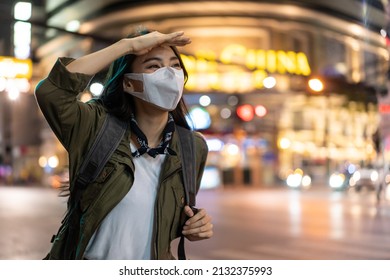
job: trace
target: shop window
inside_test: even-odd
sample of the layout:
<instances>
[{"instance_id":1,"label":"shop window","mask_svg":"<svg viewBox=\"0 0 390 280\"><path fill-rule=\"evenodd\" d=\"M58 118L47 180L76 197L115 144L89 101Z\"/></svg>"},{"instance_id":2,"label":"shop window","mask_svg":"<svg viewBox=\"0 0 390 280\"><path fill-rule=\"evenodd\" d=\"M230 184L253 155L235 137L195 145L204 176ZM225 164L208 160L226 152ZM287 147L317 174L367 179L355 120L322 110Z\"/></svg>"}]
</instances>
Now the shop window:
<instances>
[{"instance_id":1,"label":"shop window","mask_svg":"<svg viewBox=\"0 0 390 280\"><path fill-rule=\"evenodd\" d=\"M365 80L367 84L372 85L377 85L375 84L382 82L377 79L384 76L384 74L381 70L381 65L380 65L378 56L372 52L364 51L364 66L363 64L364 69L362 69L365 74Z\"/></svg>"},{"instance_id":2,"label":"shop window","mask_svg":"<svg viewBox=\"0 0 390 280\"><path fill-rule=\"evenodd\" d=\"M323 61L328 62L320 70L325 76L332 77L344 76L346 74L345 71L347 68L340 66L345 64L346 60L346 50L345 45L341 42L335 39L331 38L326 38L324 46L324 57Z\"/></svg>"},{"instance_id":3,"label":"shop window","mask_svg":"<svg viewBox=\"0 0 390 280\"><path fill-rule=\"evenodd\" d=\"M302 111L297 111L293 113L293 129L296 130L300 130L304 129L304 116Z\"/></svg>"}]
</instances>

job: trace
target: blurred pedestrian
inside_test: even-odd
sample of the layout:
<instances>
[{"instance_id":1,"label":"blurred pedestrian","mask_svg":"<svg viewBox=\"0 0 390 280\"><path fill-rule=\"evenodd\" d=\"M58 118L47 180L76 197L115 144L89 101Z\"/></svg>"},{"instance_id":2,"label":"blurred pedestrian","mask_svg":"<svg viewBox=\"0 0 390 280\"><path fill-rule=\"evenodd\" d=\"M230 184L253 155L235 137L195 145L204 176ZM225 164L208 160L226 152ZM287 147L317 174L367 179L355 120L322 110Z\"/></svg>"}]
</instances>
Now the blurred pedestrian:
<instances>
[{"instance_id":1,"label":"blurred pedestrian","mask_svg":"<svg viewBox=\"0 0 390 280\"><path fill-rule=\"evenodd\" d=\"M190 39L181 32L166 33L143 31L121 40L103 49L76 59L68 58L59 58L47 77L39 83L36 89L36 97L43 114L58 138L68 152L69 157L70 199L77 189L75 181L85 153L92 144L108 112L128 124L128 128L118 147L95 182L88 185L81 195L79 204L71 209L71 205L68 201L68 213L53 241L53 245L46 259L173 259L170 246L171 241L183 234L191 241L210 238L213 234L211 219L204 208L195 214L189 206L184 203L185 192L181 177L178 136L175 132L175 125L190 129L185 118L187 111L182 95L187 74L176 46L189 45ZM92 76L102 71L109 67L104 89L102 96L85 103L80 102L77 97L86 87ZM198 190L205 165L208 150L204 139L198 132L193 132L195 141L197 184ZM188 219L183 228L181 216L184 211Z\"/></svg>"},{"instance_id":2,"label":"blurred pedestrian","mask_svg":"<svg viewBox=\"0 0 390 280\"><path fill-rule=\"evenodd\" d=\"M377 154L375 162L375 169L377 170L378 174L378 178L376 182L375 187L376 197L377 203L380 203L382 195L382 194L386 188L387 184L387 180L386 178L388 174L389 166L388 162L386 161L385 154L385 149L383 136L381 134L379 129L379 127L373 135L372 138L374 144L375 150Z\"/></svg>"}]
</instances>

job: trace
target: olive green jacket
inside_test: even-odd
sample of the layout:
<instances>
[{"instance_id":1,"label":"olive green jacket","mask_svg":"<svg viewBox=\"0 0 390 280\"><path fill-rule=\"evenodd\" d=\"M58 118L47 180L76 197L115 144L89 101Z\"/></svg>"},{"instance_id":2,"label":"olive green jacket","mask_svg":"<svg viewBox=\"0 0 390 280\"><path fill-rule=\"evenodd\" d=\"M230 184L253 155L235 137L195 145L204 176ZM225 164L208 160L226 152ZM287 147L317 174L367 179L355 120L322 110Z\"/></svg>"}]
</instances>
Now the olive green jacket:
<instances>
[{"instance_id":1,"label":"olive green jacket","mask_svg":"<svg viewBox=\"0 0 390 280\"><path fill-rule=\"evenodd\" d=\"M69 154L69 170L71 197L74 192L74 184L77 172L88 149L92 144L107 114L105 108L98 102L85 103L78 101L77 97L86 87L91 77L83 74L68 72L65 66L71 62L72 58L59 58L47 77L40 82L36 88L35 93L38 104L51 128ZM83 259L86 247L92 236L108 213L114 208L129 191L134 181L134 165L129 145L131 132L127 130L118 147L95 182L91 183L82 193L76 220L64 219L58 233L54 238L51 250L47 257L49 259ZM178 135L174 133L170 147L176 152L177 156L167 156L163 164L159 181L159 186L155 206L155 220L153 242L153 259L173 259L170 246L172 240L179 237L182 222L180 217L185 205L185 193L181 175L182 169L180 158L179 142ZM198 133L194 131L198 190L204 168L208 151L204 138ZM75 244L71 254L64 251L64 247L70 244ZM67 231L70 227L75 236L69 240Z\"/></svg>"}]
</instances>

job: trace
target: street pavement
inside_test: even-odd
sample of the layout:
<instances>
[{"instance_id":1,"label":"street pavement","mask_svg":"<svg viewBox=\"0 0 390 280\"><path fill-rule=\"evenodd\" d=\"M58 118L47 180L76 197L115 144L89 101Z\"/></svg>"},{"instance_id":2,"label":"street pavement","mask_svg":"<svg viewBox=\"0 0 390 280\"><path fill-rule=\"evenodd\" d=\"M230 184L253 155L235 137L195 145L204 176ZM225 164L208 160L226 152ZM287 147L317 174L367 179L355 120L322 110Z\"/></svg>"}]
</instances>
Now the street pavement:
<instances>
[{"instance_id":1,"label":"street pavement","mask_svg":"<svg viewBox=\"0 0 390 280\"><path fill-rule=\"evenodd\" d=\"M186 241L186 250L188 259L217 260L290 260L321 259L340 260L344 259L362 260L390 259L390 200L384 200L379 203L376 202L374 193L366 191L358 192L334 192L324 187L315 186L308 190L303 191L291 190L285 187L246 187L242 186L223 189L201 190L197 199L198 207L206 208L213 219L215 236L208 240L193 242ZM0 259L29 260L38 260L43 258L49 249L51 237L57 230L65 210L66 200L58 196L58 190L41 187L9 187L0 186ZM175 240L172 245L176 251L177 242Z\"/></svg>"},{"instance_id":2,"label":"street pavement","mask_svg":"<svg viewBox=\"0 0 390 280\"><path fill-rule=\"evenodd\" d=\"M65 202L63 198L58 197L58 191L53 189L29 186L23 187L16 186L12 187L4 187L0 186L0 259L25 259L30 260L43 258L49 248L50 240L58 225L65 210Z\"/></svg>"},{"instance_id":3,"label":"street pavement","mask_svg":"<svg viewBox=\"0 0 390 280\"><path fill-rule=\"evenodd\" d=\"M199 200L213 217L215 224L215 237L210 240L191 244L189 249L192 255L192 259L206 259L233 260L238 259L261 260L357 260L390 259L390 204L388 200L377 203L374 192L363 191L359 194L354 191L346 192L335 192L323 187L317 186L305 191L298 191L285 188L255 189L236 189L201 193Z\"/></svg>"}]
</instances>

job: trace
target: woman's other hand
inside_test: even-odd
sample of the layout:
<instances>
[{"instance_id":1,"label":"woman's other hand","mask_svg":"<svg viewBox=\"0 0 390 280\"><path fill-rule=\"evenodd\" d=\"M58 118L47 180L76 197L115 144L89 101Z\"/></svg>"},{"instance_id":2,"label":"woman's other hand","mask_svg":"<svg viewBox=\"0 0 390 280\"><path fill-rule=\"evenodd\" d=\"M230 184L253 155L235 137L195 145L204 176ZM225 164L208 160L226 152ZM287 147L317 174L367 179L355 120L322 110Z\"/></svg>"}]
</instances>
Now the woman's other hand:
<instances>
[{"instance_id":1,"label":"woman's other hand","mask_svg":"<svg viewBox=\"0 0 390 280\"><path fill-rule=\"evenodd\" d=\"M190 217L186 222L183 228L182 232L186 237L189 241L194 241L211 238L213 235L213 225L211 222L211 216L208 215L205 209L201 209L195 214L189 206L185 206L184 210L187 216Z\"/></svg>"}]
</instances>

